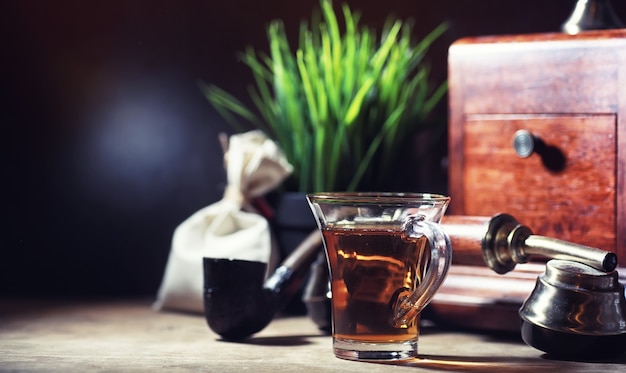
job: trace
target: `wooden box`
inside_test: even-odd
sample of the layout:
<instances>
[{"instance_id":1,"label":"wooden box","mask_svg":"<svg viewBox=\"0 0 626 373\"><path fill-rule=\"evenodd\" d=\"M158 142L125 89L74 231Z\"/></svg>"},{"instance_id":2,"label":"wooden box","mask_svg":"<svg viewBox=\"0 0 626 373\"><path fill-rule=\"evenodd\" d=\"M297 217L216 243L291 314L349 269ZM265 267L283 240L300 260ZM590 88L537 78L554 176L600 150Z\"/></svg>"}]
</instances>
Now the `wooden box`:
<instances>
[{"instance_id":1,"label":"wooden box","mask_svg":"<svg viewBox=\"0 0 626 373\"><path fill-rule=\"evenodd\" d=\"M626 163L626 29L600 32L588 32L575 36L560 34L543 34L472 38L456 41L449 50L449 192L452 200L448 215L490 216L502 212L511 214L522 224L531 228L534 233L616 252L621 259L619 273L624 281L626 257L626 188L624 175ZM429 307L430 317L443 324L490 330L519 331L518 309L530 294L545 266L541 261L518 266L506 275L498 275L485 266L479 251L460 256L467 248L455 248L457 253L447 279ZM532 153L523 152L531 147L514 147L516 138L519 145L533 144Z\"/></svg>"},{"instance_id":2,"label":"wooden box","mask_svg":"<svg viewBox=\"0 0 626 373\"><path fill-rule=\"evenodd\" d=\"M626 29L597 32L588 32L574 36L563 34L542 34L475 38L458 40L449 48L449 192L452 198L449 214L489 216L499 212L509 213L538 234L613 251L626 261L626 200L625 196L626 136ZM534 152L526 157L520 156L512 144L519 129L536 138Z\"/></svg>"}]
</instances>

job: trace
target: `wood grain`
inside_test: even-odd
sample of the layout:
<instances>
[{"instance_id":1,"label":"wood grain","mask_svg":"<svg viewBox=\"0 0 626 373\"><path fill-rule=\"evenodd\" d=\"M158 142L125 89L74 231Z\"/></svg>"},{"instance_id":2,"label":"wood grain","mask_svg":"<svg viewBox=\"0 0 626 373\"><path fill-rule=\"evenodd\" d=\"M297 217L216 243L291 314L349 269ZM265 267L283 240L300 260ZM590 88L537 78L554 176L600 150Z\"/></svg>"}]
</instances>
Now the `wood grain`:
<instances>
[{"instance_id":1,"label":"wood grain","mask_svg":"<svg viewBox=\"0 0 626 373\"><path fill-rule=\"evenodd\" d=\"M491 372L565 371L585 372L617 371L623 368L624 358L598 363L573 362L545 359L542 352L525 345L517 333L470 333L452 325L422 326L419 344L420 358L407 361L382 364L347 361L336 358L333 353L331 337L317 330L314 323L306 317L289 317L277 318L265 329L244 342L236 343L223 341L208 328L202 316L176 313L156 312L150 308L151 300L94 300L70 301L31 299L0 299L0 371L5 372L197 372L355 372L414 372L418 371Z\"/></svg>"},{"instance_id":2,"label":"wood grain","mask_svg":"<svg viewBox=\"0 0 626 373\"><path fill-rule=\"evenodd\" d=\"M449 151L449 192L452 199L450 214L491 216L500 212L509 213L539 234L613 251L626 259L626 206L624 184L626 141L620 134L626 133L626 30L586 32L576 36L557 34L518 35L462 39L451 46L449 56L450 102ZM512 144L513 135L517 129L525 129L540 137L552 149L558 151L565 159L564 167L556 171L546 166L546 157L534 154L524 160L515 154Z\"/></svg>"}]
</instances>

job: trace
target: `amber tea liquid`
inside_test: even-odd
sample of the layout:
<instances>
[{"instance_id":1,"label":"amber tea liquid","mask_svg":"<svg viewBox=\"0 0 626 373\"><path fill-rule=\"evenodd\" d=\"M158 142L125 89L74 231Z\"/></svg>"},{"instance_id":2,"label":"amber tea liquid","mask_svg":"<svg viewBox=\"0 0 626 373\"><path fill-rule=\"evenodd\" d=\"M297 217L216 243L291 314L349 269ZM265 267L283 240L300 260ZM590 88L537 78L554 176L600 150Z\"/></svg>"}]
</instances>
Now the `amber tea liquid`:
<instances>
[{"instance_id":1,"label":"amber tea liquid","mask_svg":"<svg viewBox=\"0 0 626 373\"><path fill-rule=\"evenodd\" d=\"M366 225L359 223L358 228L337 226L330 226L323 230L332 275L331 282L333 303L333 335L336 340L355 341L375 344L396 343L417 339L419 331L419 317L407 325L400 327L394 326L392 309L390 303L397 292L403 289L414 290L421 280L428 253L425 249L426 238L408 238L400 231L400 227L380 224Z\"/></svg>"}]
</instances>

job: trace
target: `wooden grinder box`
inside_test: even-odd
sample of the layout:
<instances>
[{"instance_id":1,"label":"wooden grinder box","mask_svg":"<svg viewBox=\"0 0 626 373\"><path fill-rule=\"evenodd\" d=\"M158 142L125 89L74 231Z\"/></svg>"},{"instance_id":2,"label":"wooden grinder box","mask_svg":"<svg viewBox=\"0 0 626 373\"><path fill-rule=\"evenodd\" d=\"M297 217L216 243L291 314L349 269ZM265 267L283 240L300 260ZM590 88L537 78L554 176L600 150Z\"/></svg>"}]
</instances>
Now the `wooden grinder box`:
<instances>
[{"instance_id":1,"label":"wooden grinder box","mask_svg":"<svg viewBox=\"0 0 626 373\"><path fill-rule=\"evenodd\" d=\"M448 215L490 216L502 212L510 214L536 234L560 239L616 252L620 261L620 276L626 264L626 201L625 197L626 127L626 29L584 33L574 36L559 33L469 38L456 41L449 50L449 192L452 200ZM447 279L429 307L432 317L451 325L455 324L473 328L518 331L520 323L517 311L533 289L537 276L545 270L542 262L520 266L505 275L498 275L486 267L474 267L484 262L457 254ZM532 146L514 147L516 138L519 144Z\"/></svg>"},{"instance_id":2,"label":"wooden grinder box","mask_svg":"<svg viewBox=\"0 0 626 373\"><path fill-rule=\"evenodd\" d=\"M510 213L536 234L562 239L615 252L626 261L626 207L624 174L626 157L626 29L598 32L588 32L573 36L559 33L475 38L458 40L449 48L449 99L450 111L449 134L449 192L452 198L450 214L490 216L499 212ZM535 138L534 151L528 156L518 154L513 144L519 129Z\"/></svg>"}]
</instances>

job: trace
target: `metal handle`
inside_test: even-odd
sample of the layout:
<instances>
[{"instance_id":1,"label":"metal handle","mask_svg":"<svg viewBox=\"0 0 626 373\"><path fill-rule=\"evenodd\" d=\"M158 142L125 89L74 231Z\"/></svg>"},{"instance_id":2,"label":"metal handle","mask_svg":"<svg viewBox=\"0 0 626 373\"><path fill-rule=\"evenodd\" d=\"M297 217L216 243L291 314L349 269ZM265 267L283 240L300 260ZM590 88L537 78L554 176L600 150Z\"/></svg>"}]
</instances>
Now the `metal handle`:
<instances>
[{"instance_id":1,"label":"metal handle","mask_svg":"<svg viewBox=\"0 0 626 373\"><path fill-rule=\"evenodd\" d=\"M536 150L536 146L538 142L536 137L530 132L526 130L519 130L514 134L513 145L514 149L517 155L522 158L527 158Z\"/></svg>"},{"instance_id":2,"label":"metal handle","mask_svg":"<svg viewBox=\"0 0 626 373\"><path fill-rule=\"evenodd\" d=\"M513 147L517 155L522 158L527 158L536 153L540 158L542 163L546 170L553 173L557 173L563 171L568 163L565 155L562 150L555 146L545 143L542 138L525 129L521 129L516 131L513 138Z\"/></svg>"},{"instance_id":3,"label":"metal handle","mask_svg":"<svg viewBox=\"0 0 626 373\"><path fill-rule=\"evenodd\" d=\"M614 253L587 246L552 238L545 237L533 234L530 228L522 225L512 216L507 214L499 214L492 217L445 216L442 225L449 236L455 251L455 255L460 254L467 256L477 256L477 251L481 252L484 263L497 273L502 274L512 271L517 264L526 263L533 255L574 261L586 264L601 271L610 272L617 267L617 257Z\"/></svg>"}]
</instances>

